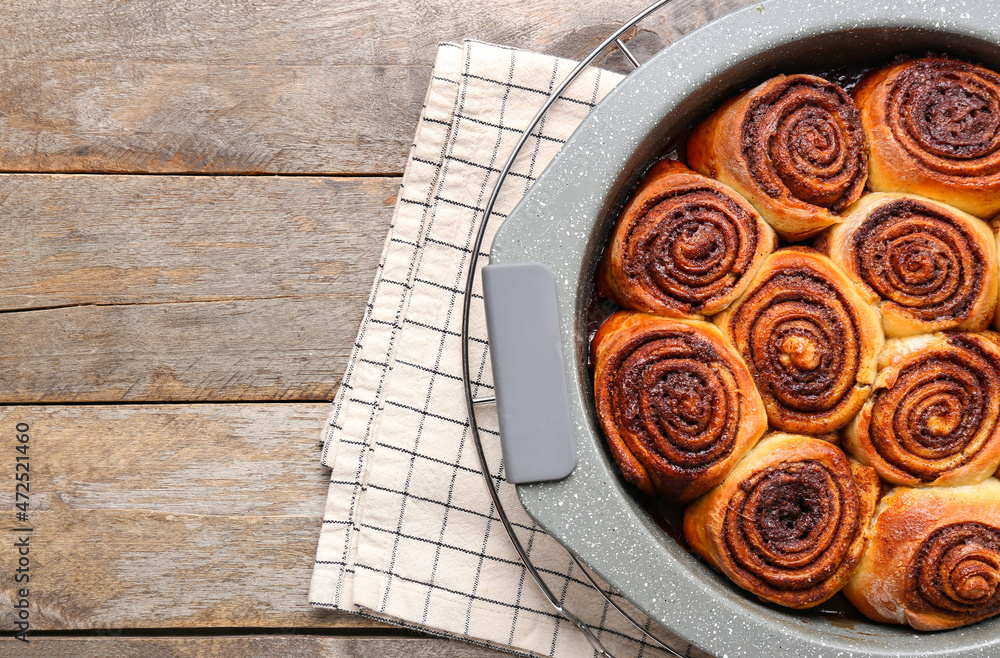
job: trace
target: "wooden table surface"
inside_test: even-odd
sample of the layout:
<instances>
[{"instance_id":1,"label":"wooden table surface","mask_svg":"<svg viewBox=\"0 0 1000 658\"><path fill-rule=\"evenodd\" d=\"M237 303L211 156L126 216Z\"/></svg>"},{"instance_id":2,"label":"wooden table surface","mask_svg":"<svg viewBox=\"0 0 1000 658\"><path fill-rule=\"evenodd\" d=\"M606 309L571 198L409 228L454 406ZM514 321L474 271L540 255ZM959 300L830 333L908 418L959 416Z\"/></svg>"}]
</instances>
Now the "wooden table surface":
<instances>
[{"instance_id":1,"label":"wooden table surface","mask_svg":"<svg viewBox=\"0 0 1000 658\"><path fill-rule=\"evenodd\" d=\"M431 638L363 618L312 608L305 602L326 492L327 470L319 464L319 432L340 381L367 297L439 41L475 38L573 58L582 57L648 0L403 0L120 0L6 0L0 19L0 431L0 596L0 654L24 656L502 655L467 644ZM711 19L749 3L744 0L676 0L633 37L632 48L642 58ZM30 465L30 584L15 582L19 566L15 478L18 455ZM13 637L22 587L28 587L30 644ZM16 437L28 425L28 449Z\"/></svg>"}]
</instances>

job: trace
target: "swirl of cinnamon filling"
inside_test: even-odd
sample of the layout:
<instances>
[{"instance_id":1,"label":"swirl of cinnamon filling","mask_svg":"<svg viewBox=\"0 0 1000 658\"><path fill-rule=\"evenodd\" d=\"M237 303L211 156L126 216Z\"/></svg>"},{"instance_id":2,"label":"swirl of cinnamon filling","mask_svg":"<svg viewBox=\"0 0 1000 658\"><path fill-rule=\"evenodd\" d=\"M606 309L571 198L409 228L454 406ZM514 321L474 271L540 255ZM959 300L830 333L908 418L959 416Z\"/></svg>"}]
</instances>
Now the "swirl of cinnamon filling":
<instances>
[{"instance_id":1,"label":"swirl of cinnamon filling","mask_svg":"<svg viewBox=\"0 0 1000 658\"><path fill-rule=\"evenodd\" d=\"M664 161L654 167L622 214L602 266L599 292L627 308L676 317L700 318L718 313L743 292L764 257L775 249L776 239L773 232L750 205L731 189L717 182L694 173L677 161Z\"/></svg>"},{"instance_id":2,"label":"swirl of cinnamon filling","mask_svg":"<svg viewBox=\"0 0 1000 658\"><path fill-rule=\"evenodd\" d=\"M785 464L765 470L744 483L730 501L727 511L723 537L727 548L738 568L776 588L798 590L827 578L843 561L849 540L857 531L858 500L855 491L842 491L835 475L820 462L810 461Z\"/></svg>"},{"instance_id":3,"label":"swirl of cinnamon filling","mask_svg":"<svg viewBox=\"0 0 1000 658\"><path fill-rule=\"evenodd\" d=\"M866 180L866 162L863 151L864 141L858 110L846 92L836 84L814 76L797 75L784 78L781 83L758 95L748 110L743 126L745 135L742 147L752 175L771 197L790 196L810 204L838 211L843 209L859 196Z\"/></svg>"},{"instance_id":4,"label":"swirl of cinnamon filling","mask_svg":"<svg viewBox=\"0 0 1000 658\"><path fill-rule=\"evenodd\" d=\"M833 595L848 580L861 557L879 483L873 471L849 460L837 447L818 439L793 435L773 435L761 441L722 485L691 506L685 516L685 531L693 548L744 588L769 601L796 608L812 607Z\"/></svg>"},{"instance_id":5,"label":"swirl of cinnamon filling","mask_svg":"<svg viewBox=\"0 0 1000 658\"><path fill-rule=\"evenodd\" d=\"M882 347L883 337L877 312L861 297L843 273L827 258L808 248L781 249L768 258L745 294L726 311L714 319L745 359L761 393L771 424L780 429L811 434L832 432L846 425L862 406L868 394L868 386L874 379L877 354Z\"/></svg>"},{"instance_id":6,"label":"swirl of cinnamon filling","mask_svg":"<svg viewBox=\"0 0 1000 658\"><path fill-rule=\"evenodd\" d=\"M942 611L975 617L992 616L1000 611L1000 529L977 521L947 525L937 530L923 542L910 566L906 590L909 606L913 608Z\"/></svg>"},{"instance_id":7,"label":"swirl of cinnamon filling","mask_svg":"<svg viewBox=\"0 0 1000 658\"><path fill-rule=\"evenodd\" d=\"M862 110L862 120L870 143L871 186L874 191L904 191L931 197L980 217L987 217L1000 209L1000 201L995 198L1000 185L1000 76L988 69L969 63L941 57L928 57L896 64L871 75L855 89L855 97Z\"/></svg>"},{"instance_id":8,"label":"swirl of cinnamon filling","mask_svg":"<svg viewBox=\"0 0 1000 658\"><path fill-rule=\"evenodd\" d=\"M896 76L889 91L887 114L893 133L899 142L916 161L933 170L957 176L976 176L1000 172L1000 77L991 71L965 62L941 58L915 60Z\"/></svg>"},{"instance_id":9,"label":"swirl of cinnamon filling","mask_svg":"<svg viewBox=\"0 0 1000 658\"><path fill-rule=\"evenodd\" d=\"M897 336L956 328L969 331L981 331L989 325L996 307L997 289L996 244L989 225L973 216L924 198L897 194L876 193L866 196L847 212L843 223L831 229L822 240L830 256L868 295L870 301L880 303L886 335Z\"/></svg>"},{"instance_id":10,"label":"swirl of cinnamon filling","mask_svg":"<svg viewBox=\"0 0 1000 658\"><path fill-rule=\"evenodd\" d=\"M623 311L606 320L594 338L595 368L595 400L599 419L613 454L627 479L651 495L659 494L683 502L694 498L721 481L736 462L760 437L766 425L766 416L745 366L713 326L702 322L676 320Z\"/></svg>"},{"instance_id":11,"label":"swirl of cinnamon filling","mask_svg":"<svg viewBox=\"0 0 1000 658\"><path fill-rule=\"evenodd\" d=\"M776 76L733 100L696 128L688 143L688 157L692 167L698 171L717 178L746 196L771 226L784 238L795 241L806 238L839 221L837 214L861 196L868 174L864 135L858 109L848 94L837 84L812 75Z\"/></svg>"},{"instance_id":12,"label":"swirl of cinnamon filling","mask_svg":"<svg viewBox=\"0 0 1000 658\"><path fill-rule=\"evenodd\" d=\"M1000 466L1000 398L989 392L1000 390L1000 339L991 332L981 334L950 333L891 341L882 360L887 365L878 375L872 395L846 432L845 445L857 459L872 466L890 483L912 486L931 484L969 484L987 479Z\"/></svg>"}]
</instances>

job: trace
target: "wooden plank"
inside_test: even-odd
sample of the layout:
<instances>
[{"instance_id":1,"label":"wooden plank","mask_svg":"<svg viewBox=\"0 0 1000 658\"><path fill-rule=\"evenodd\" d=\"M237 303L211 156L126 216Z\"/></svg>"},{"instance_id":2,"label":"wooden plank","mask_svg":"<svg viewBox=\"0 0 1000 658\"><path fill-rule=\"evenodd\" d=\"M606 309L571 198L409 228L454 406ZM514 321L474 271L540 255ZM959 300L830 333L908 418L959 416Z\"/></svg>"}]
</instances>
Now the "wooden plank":
<instances>
[{"instance_id":1,"label":"wooden plank","mask_svg":"<svg viewBox=\"0 0 1000 658\"><path fill-rule=\"evenodd\" d=\"M246 174L402 172L430 75L430 67L392 66L306 66L74 62L0 62L0 171L204 173L242 173Z\"/></svg>"},{"instance_id":2,"label":"wooden plank","mask_svg":"<svg viewBox=\"0 0 1000 658\"><path fill-rule=\"evenodd\" d=\"M389 3L379 0L350 0L340 3L304 0L294 3L266 0L221 3L211 0L180 0L165 5L157 0L141 0L105 5L79 0L8 0L3 7L8 36L0 45L0 59L24 61L62 61L200 63L250 65L431 65L437 43L472 38L533 50L581 57L624 21L649 5L648 0L628 0L612 3L605 0L581 0L569 6L558 0L470 0L464 3L430 0ZM688 31L720 15L749 4L746 0L674 0L650 26L669 38Z\"/></svg>"},{"instance_id":3,"label":"wooden plank","mask_svg":"<svg viewBox=\"0 0 1000 658\"><path fill-rule=\"evenodd\" d=\"M13 175L0 175L0 241L0 311L87 304L124 304L238 300L318 295L346 298L367 297L400 182L394 178L342 178L308 177Z\"/></svg>"},{"instance_id":4,"label":"wooden plank","mask_svg":"<svg viewBox=\"0 0 1000 658\"><path fill-rule=\"evenodd\" d=\"M330 399L338 384L363 311L393 207L399 179L378 178L2 175L0 179L0 236L5 246L0 255L0 311L0 330L0 402L259 400Z\"/></svg>"},{"instance_id":5,"label":"wooden plank","mask_svg":"<svg viewBox=\"0 0 1000 658\"><path fill-rule=\"evenodd\" d=\"M371 0L332 3L313 0L292 3L258 0L220 5L210 0L185 0L167 5L152 0L97 5L79 0L18 0L5 4L4 19L8 33L0 43L0 171L306 173L399 173L404 165L438 41L474 38L574 58L585 55L620 23L647 5L647 0L561 2L557 0L475 0L463 4L439 0L392 4ZM631 46L642 59L692 28L746 4L748 0L678 0L640 30Z\"/></svg>"},{"instance_id":6,"label":"wooden plank","mask_svg":"<svg viewBox=\"0 0 1000 658\"><path fill-rule=\"evenodd\" d=\"M247 627L369 627L368 619L314 608L306 602L321 517L271 516L206 516L134 510L67 510L32 513L30 622L38 629ZM14 629L15 559L12 536L0 558L0 573L6 579L0 590L4 603L0 612L0 627Z\"/></svg>"},{"instance_id":7,"label":"wooden plank","mask_svg":"<svg viewBox=\"0 0 1000 658\"><path fill-rule=\"evenodd\" d=\"M6 338L0 345L0 403L39 403L145 401L331 400L344 370L362 311L363 299L343 300L330 295L221 302L148 304L117 306L81 306L0 314L0 333Z\"/></svg>"},{"instance_id":8,"label":"wooden plank","mask_svg":"<svg viewBox=\"0 0 1000 658\"><path fill-rule=\"evenodd\" d=\"M367 657L392 658L436 658L440 656L455 658L499 658L508 654L463 642L433 638L274 636L256 635L241 637L197 637L193 638L131 637L101 637L73 638L33 637L27 645L12 638L0 638L0 654L31 658L131 658L135 656L167 656L179 658L211 657L218 658L270 658L274 656L285 658Z\"/></svg>"},{"instance_id":9,"label":"wooden plank","mask_svg":"<svg viewBox=\"0 0 1000 658\"><path fill-rule=\"evenodd\" d=\"M37 512L100 511L132 511L209 516L302 516L314 523L322 517L330 472L319 463L320 433L331 406L326 403L273 403L269 404L124 405L0 407L0 472L14 469L14 427L19 423L29 423L31 473L34 484L30 507ZM13 492L12 477L0 477L6 492ZM0 514L0 528L6 520Z\"/></svg>"},{"instance_id":10,"label":"wooden plank","mask_svg":"<svg viewBox=\"0 0 1000 658\"><path fill-rule=\"evenodd\" d=\"M55 406L0 408L0 454L9 476L0 479L0 497L12 503L4 507L0 570L0 628L13 629L18 560L10 528L20 525L13 507L17 423L28 424L30 558L30 620L34 629L233 627L385 627L364 618L314 609L307 604L307 593L326 494L328 471L318 463L318 432L329 410L326 404Z\"/></svg>"}]
</instances>

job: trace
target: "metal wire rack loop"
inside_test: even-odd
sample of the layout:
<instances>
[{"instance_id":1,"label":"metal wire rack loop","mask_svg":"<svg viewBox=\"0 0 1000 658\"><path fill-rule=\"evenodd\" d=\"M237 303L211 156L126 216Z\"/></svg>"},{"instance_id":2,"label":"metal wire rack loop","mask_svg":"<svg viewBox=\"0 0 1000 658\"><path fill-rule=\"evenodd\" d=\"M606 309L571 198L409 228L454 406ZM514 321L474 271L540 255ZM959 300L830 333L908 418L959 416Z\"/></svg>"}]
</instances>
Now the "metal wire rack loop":
<instances>
[{"instance_id":1,"label":"metal wire rack loop","mask_svg":"<svg viewBox=\"0 0 1000 658\"><path fill-rule=\"evenodd\" d=\"M558 614L578 628L584 635L599 655L614 658L589 626L566 609L545 583L516 535L500 500L489 470L478 427L475 410L476 406L495 402L495 396L474 398L470 371L469 348L469 330L472 293L479 256L487 226L502 187L512 168L515 160L547 111L573 81L603 53L613 47L617 48L635 69L640 63L622 40L623 35L673 0L658 0L625 23L610 35L573 69L569 74L551 93L525 129L499 174L497 182L487 202L471 254L464 294L461 340L462 348L463 382L471 432L487 489L500 520L521 561L536 585ZM679 653L654 636L616 603L611 595L599 586L588 570L575 556L570 554L587 579L612 607L654 644L680 658Z\"/></svg>"}]
</instances>

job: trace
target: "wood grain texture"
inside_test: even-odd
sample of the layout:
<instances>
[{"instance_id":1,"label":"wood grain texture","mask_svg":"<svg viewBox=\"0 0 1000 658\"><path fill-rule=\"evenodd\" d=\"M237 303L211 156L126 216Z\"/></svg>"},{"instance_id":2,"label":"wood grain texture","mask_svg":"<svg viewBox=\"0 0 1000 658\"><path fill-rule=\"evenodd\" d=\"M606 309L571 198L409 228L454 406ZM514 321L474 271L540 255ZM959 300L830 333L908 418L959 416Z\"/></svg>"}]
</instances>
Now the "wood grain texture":
<instances>
[{"instance_id":1,"label":"wood grain texture","mask_svg":"<svg viewBox=\"0 0 1000 658\"><path fill-rule=\"evenodd\" d=\"M235 173L246 174L402 172L430 75L429 67L395 66L248 65L129 62L0 62L0 171L199 173Z\"/></svg>"},{"instance_id":2,"label":"wood grain texture","mask_svg":"<svg viewBox=\"0 0 1000 658\"><path fill-rule=\"evenodd\" d=\"M19 0L5 4L4 18L9 34L0 43L0 171L304 173L401 173L439 41L473 38L580 59L616 27L648 4L647 0L562 2L547 0L456 3L439 0L421 0L399 3L359 0L346 3L303 2L186 0L165 4L156 0L98 4L74 0ZM749 3L745 0L677 0L634 35L631 48L644 59L674 39L712 19ZM612 68L621 67L621 57L605 62Z\"/></svg>"},{"instance_id":3,"label":"wood grain texture","mask_svg":"<svg viewBox=\"0 0 1000 658\"><path fill-rule=\"evenodd\" d=\"M32 509L39 512L114 510L209 516L295 516L317 520L322 516L327 490L329 470L319 464L319 435L331 407L327 403L275 403L269 404L115 405L0 407L0 455L8 455L13 470L14 427L21 422L31 425ZM4 486L12 492L11 478L3 478Z\"/></svg>"},{"instance_id":4,"label":"wood grain texture","mask_svg":"<svg viewBox=\"0 0 1000 658\"><path fill-rule=\"evenodd\" d=\"M292 3L275 0L181 0L167 4L157 0L132 0L110 3L94 3L83 0L9 0L4 6L9 38L0 43L0 59L35 61L153 62L252 65L431 65L438 42L470 38L488 40L515 47L581 58L621 23L649 5L648 0L629 0L613 3L602 0L582 0L569 6L558 0L471 0L465 3L451 3L440 0L407 0L390 4L379 0L350 0L339 4L308 0ZM671 39L750 2L744 0L675 0L648 24ZM593 31L592 41L580 41L580 36Z\"/></svg>"},{"instance_id":5,"label":"wood grain texture","mask_svg":"<svg viewBox=\"0 0 1000 658\"><path fill-rule=\"evenodd\" d=\"M363 311L393 207L399 180L379 178L3 175L0 179L0 238L6 246L0 256L0 311L0 330L0 402L265 400L330 399L338 384Z\"/></svg>"},{"instance_id":6,"label":"wood grain texture","mask_svg":"<svg viewBox=\"0 0 1000 658\"><path fill-rule=\"evenodd\" d=\"M218 302L148 304L117 306L80 306L0 314L0 333L7 338L0 345L0 403L128 402L151 401L331 400L344 370L361 314L362 301L346 305L332 295Z\"/></svg>"},{"instance_id":7,"label":"wood grain texture","mask_svg":"<svg viewBox=\"0 0 1000 658\"><path fill-rule=\"evenodd\" d=\"M441 656L456 658L499 658L508 654L459 641L430 638L289 636L201 637L194 638L128 637L114 637L111 631L107 637L69 638L33 637L28 645L8 637L0 640L0 655L13 655L26 658L162 658L270 658L277 656L284 658L369 658L435 658Z\"/></svg>"},{"instance_id":8,"label":"wood grain texture","mask_svg":"<svg viewBox=\"0 0 1000 658\"><path fill-rule=\"evenodd\" d=\"M29 424L30 489L30 607L33 627L40 630L106 628L385 626L366 619L310 608L307 596L329 472L318 462L318 432L329 410L326 404L235 405L55 406L0 408L0 454L10 455L9 466L13 473L16 423ZM0 552L0 628L13 628L12 608L17 554L8 546ZM5 477L1 488L4 500L14 500L13 477ZM16 523L11 508L3 527Z\"/></svg>"},{"instance_id":9,"label":"wood grain texture","mask_svg":"<svg viewBox=\"0 0 1000 658\"><path fill-rule=\"evenodd\" d=\"M396 199L399 179L305 177L17 175L0 175L0 241L0 311L86 304L126 304L237 300L324 295L347 299L366 298Z\"/></svg>"},{"instance_id":10,"label":"wood grain texture","mask_svg":"<svg viewBox=\"0 0 1000 658\"><path fill-rule=\"evenodd\" d=\"M328 627L365 625L369 620L310 607L306 601L321 517L269 516L210 516L166 513L140 510L53 510L31 514L32 539L31 620L37 629L248 627ZM6 580L0 591L0 627L14 628L14 557L9 549L0 558L0 573Z\"/></svg>"}]
</instances>

